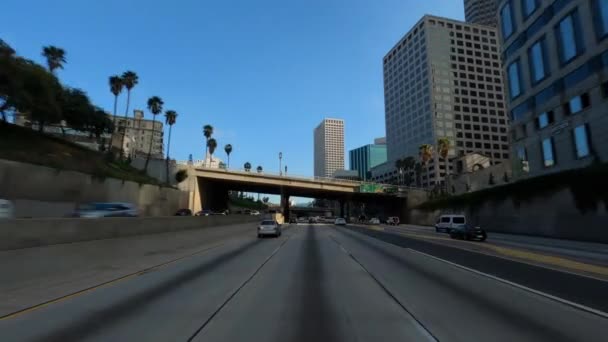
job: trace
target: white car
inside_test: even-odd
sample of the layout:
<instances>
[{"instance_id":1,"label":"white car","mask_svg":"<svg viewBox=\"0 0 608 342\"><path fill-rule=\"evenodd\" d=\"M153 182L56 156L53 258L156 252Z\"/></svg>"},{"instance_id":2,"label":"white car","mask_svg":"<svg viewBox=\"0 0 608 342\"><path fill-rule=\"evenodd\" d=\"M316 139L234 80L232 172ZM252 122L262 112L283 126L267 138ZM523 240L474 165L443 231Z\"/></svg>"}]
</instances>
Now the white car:
<instances>
[{"instance_id":1,"label":"white car","mask_svg":"<svg viewBox=\"0 0 608 342\"><path fill-rule=\"evenodd\" d=\"M250 213L250 215L255 216L259 216L260 214L260 212L256 210L252 210Z\"/></svg>"},{"instance_id":2,"label":"white car","mask_svg":"<svg viewBox=\"0 0 608 342\"><path fill-rule=\"evenodd\" d=\"M378 225L380 224L380 220L377 218L373 218L369 220L369 224Z\"/></svg>"},{"instance_id":3,"label":"white car","mask_svg":"<svg viewBox=\"0 0 608 342\"><path fill-rule=\"evenodd\" d=\"M258 227L257 234L258 234L258 238L261 238L266 235L271 235L277 237L281 236L281 227L279 223L273 220L263 220Z\"/></svg>"},{"instance_id":4,"label":"white car","mask_svg":"<svg viewBox=\"0 0 608 342\"><path fill-rule=\"evenodd\" d=\"M0 199L0 219L9 219L14 218L14 207L12 202L8 200L2 199Z\"/></svg>"},{"instance_id":5,"label":"white car","mask_svg":"<svg viewBox=\"0 0 608 342\"><path fill-rule=\"evenodd\" d=\"M338 217L340 218L336 218L334 222L335 225L340 225L345 226L346 224L346 220L344 218Z\"/></svg>"},{"instance_id":6,"label":"white car","mask_svg":"<svg viewBox=\"0 0 608 342\"><path fill-rule=\"evenodd\" d=\"M467 224L466 216L462 215L441 215L437 220L435 226L436 232L444 232L449 233L453 230Z\"/></svg>"}]
</instances>

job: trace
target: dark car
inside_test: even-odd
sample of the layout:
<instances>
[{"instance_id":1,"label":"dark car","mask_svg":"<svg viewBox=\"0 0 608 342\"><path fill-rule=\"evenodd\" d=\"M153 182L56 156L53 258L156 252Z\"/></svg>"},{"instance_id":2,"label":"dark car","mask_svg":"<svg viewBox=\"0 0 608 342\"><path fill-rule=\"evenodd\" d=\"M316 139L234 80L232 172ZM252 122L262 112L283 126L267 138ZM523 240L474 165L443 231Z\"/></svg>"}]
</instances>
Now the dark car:
<instances>
[{"instance_id":1,"label":"dark car","mask_svg":"<svg viewBox=\"0 0 608 342\"><path fill-rule=\"evenodd\" d=\"M289 220L290 225L292 223L297 223L297 217L293 216L291 216Z\"/></svg>"},{"instance_id":2,"label":"dark car","mask_svg":"<svg viewBox=\"0 0 608 342\"><path fill-rule=\"evenodd\" d=\"M478 227L474 227L467 224L463 224L461 225L457 225L453 227L450 231L450 236L452 239L473 240L484 242L487 238L487 233L482 228Z\"/></svg>"},{"instance_id":3,"label":"dark car","mask_svg":"<svg viewBox=\"0 0 608 342\"><path fill-rule=\"evenodd\" d=\"M189 209L180 209L173 215L176 216L192 216L192 211Z\"/></svg>"}]
</instances>

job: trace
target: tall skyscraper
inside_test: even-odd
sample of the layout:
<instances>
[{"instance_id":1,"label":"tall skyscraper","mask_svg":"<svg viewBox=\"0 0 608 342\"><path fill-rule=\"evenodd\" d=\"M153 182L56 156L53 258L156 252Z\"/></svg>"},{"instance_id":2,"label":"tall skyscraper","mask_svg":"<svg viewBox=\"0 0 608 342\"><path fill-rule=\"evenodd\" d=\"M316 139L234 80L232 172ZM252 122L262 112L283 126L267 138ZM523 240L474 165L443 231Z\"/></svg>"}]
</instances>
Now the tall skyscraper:
<instances>
[{"instance_id":1,"label":"tall skyscraper","mask_svg":"<svg viewBox=\"0 0 608 342\"><path fill-rule=\"evenodd\" d=\"M466 22L471 23L485 25L495 27L497 26L497 20L498 4L499 0L464 0L465 14L465 18ZM531 0L529 1L523 1L525 2L538 1L536 0Z\"/></svg>"},{"instance_id":2,"label":"tall skyscraper","mask_svg":"<svg viewBox=\"0 0 608 342\"><path fill-rule=\"evenodd\" d=\"M493 164L509 161L508 123L505 108L502 67L500 62L498 36L495 28L432 16L424 16L389 52L383 59L385 104L385 118L388 153L388 166L394 165L395 160L411 156L418 158L420 145L425 144L436 146L438 138L447 137L452 143L449 158L476 152L488 156ZM436 152L434 158L428 165L428 171L423 174L423 185L430 186L441 183L446 173L444 160L440 162Z\"/></svg>"},{"instance_id":3,"label":"tall skyscraper","mask_svg":"<svg viewBox=\"0 0 608 342\"><path fill-rule=\"evenodd\" d=\"M314 175L317 177L332 177L335 171L344 169L344 121L340 119L325 118L314 130Z\"/></svg>"},{"instance_id":4,"label":"tall skyscraper","mask_svg":"<svg viewBox=\"0 0 608 342\"><path fill-rule=\"evenodd\" d=\"M521 1L501 0L499 13L505 72L508 86L508 107L511 118L511 128L515 173L528 173L533 176L587 166L594 161L608 161L608 82L605 76L608 71L608 2L598 0L544 1Z\"/></svg>"},{"instance_id":5,"label":"tall skyscraper","mask_svg":"<svg viewBox=\"0 0 608 342\"><path fill-rule=\"evenodd\" d=\"M369 171L374 167L387 161L387 151L386 144L377 144L381 142L380 138L375 140L376 143L363 146L349 151L349 162L350 170L354 170L358 172L359 178L363 180L367 180L370 178Z\"/></svg>"}]
</instances>

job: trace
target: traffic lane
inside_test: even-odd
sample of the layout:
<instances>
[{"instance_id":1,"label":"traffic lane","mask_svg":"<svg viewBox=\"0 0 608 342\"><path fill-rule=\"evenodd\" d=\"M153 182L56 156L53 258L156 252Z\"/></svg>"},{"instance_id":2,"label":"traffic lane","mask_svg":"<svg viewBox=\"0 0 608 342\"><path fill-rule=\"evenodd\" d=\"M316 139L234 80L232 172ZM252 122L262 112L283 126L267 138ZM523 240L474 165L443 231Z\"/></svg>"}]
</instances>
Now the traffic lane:
<instances>
[{"instance_id":1,"label":"traffic lane","mask_svg":"<svg viewBox=\"0 0 608 342\"><path fill-rule=\"evenodd\" d=\"M0 316L5 315L121 277L179 258L184 257L226 242L246 238L255 227L253 222L247 224L188 230L184 231L80 242L6 251L0 251Z\"/></svg>"},{"instance_id":2,"label":"traffic lane","mask_svg":"<svg viewBox=\"0 0 608 342\"><path fill-rule=\"evenodd\" d=\"M361 233L401 247L407 247L436 256L479 271L529 287L533 289L605 312L608 312L608 296L604 295L608 292L608 282L599 279L581 276L548 268L494 256L486 253L479 253L419 239L388 232L371 230L354 226L348 226L353 230Z\"/></svg>"},{"instance_id":3,"label":"traffic lane","mask_svg":"<svg viewBox=\"0 0 608 342\"><path fill-rule=\"evenodd\" d=\"M342 245L391 291L412 313L426 327L441 341L542 341L589 341L603 339L608 333L608 320L599 316L572 307L533 293L451 265L403 247L396 246L365 235L345 229L334 229L335 238Z\"/></svg>"},{"instance_id":4,"label":"traffic lane","mask_svg":"<svg viewBox=\"0 0 608 342\"><path fill-rule=\"evenodd\" d=\"M206 253L188 258L162 268L82 294L18 316L0 321L0 341L153 341L186 340L232 293L263 261L275 249L290 236L289 228L279 239L257 239L255 226L252 226L249 238L224 245L210 250Z\"/></svg>"},{"instance_id":5,"label":"traffic lane","mask_svg":"<svg viewBox=\"0 0 608 342\"><path fill-rule=\"evenodd\" d=\"M542 237L490 232L488 232L488 236L487 243L506 247L513 247L542 252L558 256L563 256L589 263L600 265L608 265L608 244L569 240ZM400 232L410 232L423 234L429 236L441 236L448 237L446 233L436 234L434 227L426 226L404 225L395 227L384 227L388 231L392 230Z\"/></svg>"},{"instance_id":6,"label":"traffic lane","mask_svg":"<svg viewBox=\"0 0 608 342\"><path fill-rule=\"evenodd\" d=\"M329 237L329 227L318 225L300 225L293 236L244 288L199 332L194 341L406 341L423 341L433 338L355 262Z\"/></svg>"}]
</instances>

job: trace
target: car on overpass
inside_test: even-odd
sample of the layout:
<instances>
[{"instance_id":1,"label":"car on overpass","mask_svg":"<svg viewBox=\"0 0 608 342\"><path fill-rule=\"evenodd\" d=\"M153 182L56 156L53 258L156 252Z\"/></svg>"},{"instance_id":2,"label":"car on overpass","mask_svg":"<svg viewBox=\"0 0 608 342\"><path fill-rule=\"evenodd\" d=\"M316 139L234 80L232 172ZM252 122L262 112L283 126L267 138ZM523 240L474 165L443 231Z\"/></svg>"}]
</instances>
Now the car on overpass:
<instances>
[{"instance_id":1,"label":"car on overpass","mask_svg":"<svg viewBox=\"0 0 608 342\"><path fill-rule=\"evenodd\" d=\"M258 238L261 238L267 235L271 235L272 236L277 237L281 236L281 227L279 223L277 221L273 220L263 220L258 227L257 234L258 234Z\"/></svg>"}]
</instances>

